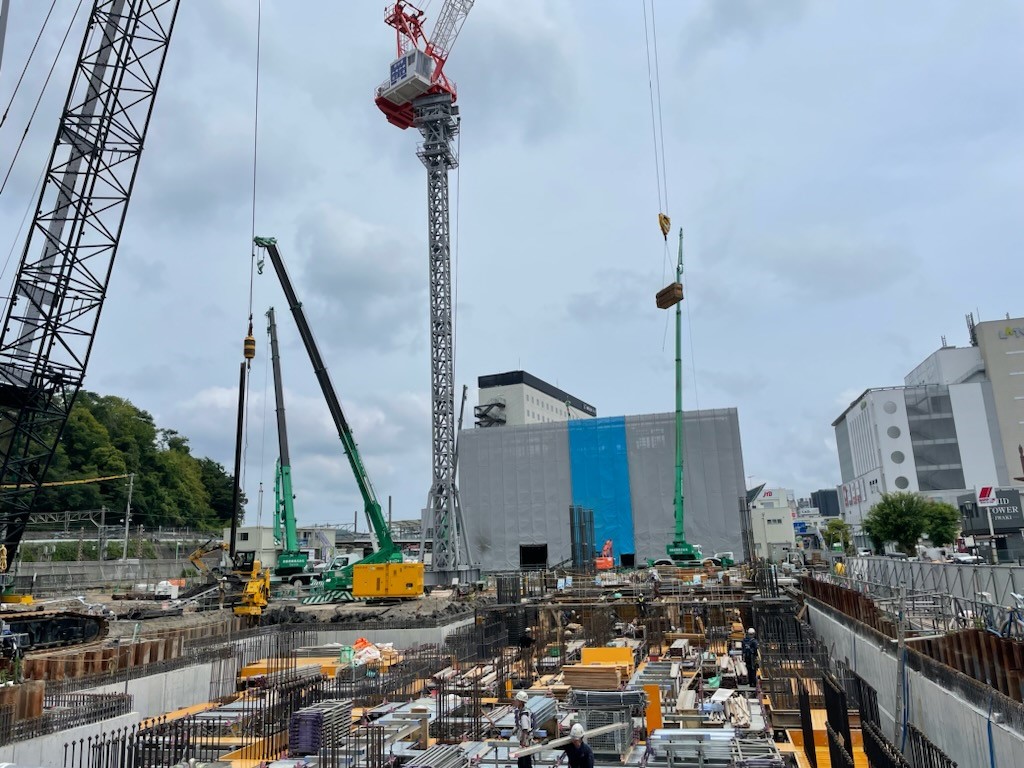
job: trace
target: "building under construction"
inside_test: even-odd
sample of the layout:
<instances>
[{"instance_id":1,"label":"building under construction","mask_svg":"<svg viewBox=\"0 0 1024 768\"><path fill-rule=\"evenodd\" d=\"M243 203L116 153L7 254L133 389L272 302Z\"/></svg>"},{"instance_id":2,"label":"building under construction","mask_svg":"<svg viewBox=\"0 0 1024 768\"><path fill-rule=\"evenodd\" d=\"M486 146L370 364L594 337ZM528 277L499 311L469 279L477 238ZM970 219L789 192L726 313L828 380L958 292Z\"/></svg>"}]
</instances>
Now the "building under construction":
<instances>
[{"instance_id":1,"label":"building under construction","mask_svg":"<svg viewBox=\"0 0 1024 768\"><path fill-rule=\"evenodd\" d=\"M611 540L617 564L636 565L666 557L665 543L671 540L673 519L674 413L607 417L463 431L460 435L460 478L463 503L474 521L468 532L471 551L486 572L541 567L573 561L573 509L583 509L592 517L594 539L599 547ZM737 409L716 409L684 412L685 453L683 462L687 535L702 544L706 555L724 551L741 552L745 477Z\"/></svg>"},{"instance_id":2,"label":"building under construction","mask_svg":"<svg viewBox=\"0 0 1024 768\"><path fill-rule=\"evenodd\" d=\"M193 764L231 768L435 766L512 765L525 755L515 725L519 705L532 714L531 752L535 766L558 764L575 723L583 728L597 765L753 767L856 765L933 768L983 764L990 753L999 765L1015 765L1024 739L1019 629L991 626L981 619L993 606L959 597L978 580L989 594L1014 588L997 567L980 567L969 576L956 566L935 565L929 573L896 573L886 558L857 558L845 564L856 576L822 570L780 580L771 566L717 569L614 570L595 582L588 573L565 570L499 574L473 595L438 593L403 605L361 605L319 613L288 606L286 596L260 627L247 627L217 611L186 614L177 620L112 621L110 637L74 646L29 652L8 673L17 681L0 695L0 760L19 766L182 768ZM914 585L910 590L891 586L898 578Z\"/></svg>"}]
</instances>

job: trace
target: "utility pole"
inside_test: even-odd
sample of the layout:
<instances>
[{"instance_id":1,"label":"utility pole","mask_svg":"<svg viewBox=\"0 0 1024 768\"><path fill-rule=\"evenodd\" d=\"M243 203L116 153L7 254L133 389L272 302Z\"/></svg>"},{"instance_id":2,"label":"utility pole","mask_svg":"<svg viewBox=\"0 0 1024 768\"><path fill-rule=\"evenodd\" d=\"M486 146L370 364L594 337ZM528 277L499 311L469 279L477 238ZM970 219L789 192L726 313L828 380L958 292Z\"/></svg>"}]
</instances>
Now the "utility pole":
<instances>
[{"instance_id":1,"label":"utility pole","mask_svg":"<svg viewBox=\"0 0 1024 768\"><path fill-rule=\"evenodd\" d=\"M134 480L134 472L129 475L129 484L126 508L125 517L124 539L123 548L122 560L126 562L127 558L129 538L129 530L131 514L131 504Z\"/></svg>"},{"instance_id":2,"label":"utility pole","mask_svg":"<svg viewBox=\"0 0 1024 768\"><path fill-rule=\"evenodd\" d=\"M996 543L993 520L991 510L991 506L986 507L987 518L990 535L990 557L992 565L998 565L998 556L996 548Z\"/></svg>"}]
</instances>

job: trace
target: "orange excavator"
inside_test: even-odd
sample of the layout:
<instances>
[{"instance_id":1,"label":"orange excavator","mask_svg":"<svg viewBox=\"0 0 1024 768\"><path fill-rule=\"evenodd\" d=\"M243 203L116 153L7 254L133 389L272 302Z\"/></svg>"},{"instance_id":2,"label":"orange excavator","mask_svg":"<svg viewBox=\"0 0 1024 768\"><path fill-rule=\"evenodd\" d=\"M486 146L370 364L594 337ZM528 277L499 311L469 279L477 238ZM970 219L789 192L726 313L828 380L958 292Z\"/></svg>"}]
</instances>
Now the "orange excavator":
<instances>
[{"instance_id":1,"label":"orange excavator","mask_svg":"<svg viewBox=\"0 0 1024 768\"><path fill-rule=\"evenodd\" d=\"M595 567L597 571L610 570L614 567L613 543L611 539L607 539L603 545L600 556L595 559Z\"/></svg>"}]
</instances>

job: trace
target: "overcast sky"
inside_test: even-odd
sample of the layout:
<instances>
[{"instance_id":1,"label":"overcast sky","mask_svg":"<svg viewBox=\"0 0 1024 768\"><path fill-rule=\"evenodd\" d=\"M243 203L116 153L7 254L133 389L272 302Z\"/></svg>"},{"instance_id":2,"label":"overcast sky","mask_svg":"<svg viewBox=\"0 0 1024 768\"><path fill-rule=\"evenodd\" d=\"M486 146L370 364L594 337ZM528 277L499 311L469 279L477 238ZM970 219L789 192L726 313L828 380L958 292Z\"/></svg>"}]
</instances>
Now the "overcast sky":
<instances>
[{"instance_id":1,"label":"overcast sky","mask_svg":"<svg viewBox=\"0 0 1024 768\"><path fill-rule=\"evenodd\" d=\"M798 0L665 0L655 3L669 215L686 229L685 408L738 407L747 483L768 482L804 494L840 481L831 422L866 387L895 385L946 337L951 344L967 344L964 314L976 310L983 320L1022 314L1019 261L1024 250L1024 6L1016 2L802 2ZM458 84L462 122L460 171L451 177L457 248L457 385L469 384L469 421L477 376L522 368L588 401L604 416L670 411L674 406L672 332L653 295L670 280L676 232L667 255L660 233L642 4L639 0L477 0L446 70ZM263 0L256 231L278 238L380 498L393 497L395 518L418 517L430 483L430 447L425 172L414 153L419 135L389 126L371 100L393 57L394 34L383 24L383 0ZM122 396L190 438L194 452L232 465L238 364L248 316L257 3L253 0L183 0L86 382L87 389ZM264 312L277 307L299 522L350 522L362 504L270 265L255 281L253 305L259 354L252 370L245 485L255 523L261 482L267 490L261 519L270 518L276 445ZM25 237L19 226L47 157L82 34L82 11L0 203L0 257L15 251L1 278L6 296ZM60 0L0 137L0 163L4 172L77 2ZM14 0L0 77L0 99L5 107L50 3Z\"/></svg>"}]
</instances>

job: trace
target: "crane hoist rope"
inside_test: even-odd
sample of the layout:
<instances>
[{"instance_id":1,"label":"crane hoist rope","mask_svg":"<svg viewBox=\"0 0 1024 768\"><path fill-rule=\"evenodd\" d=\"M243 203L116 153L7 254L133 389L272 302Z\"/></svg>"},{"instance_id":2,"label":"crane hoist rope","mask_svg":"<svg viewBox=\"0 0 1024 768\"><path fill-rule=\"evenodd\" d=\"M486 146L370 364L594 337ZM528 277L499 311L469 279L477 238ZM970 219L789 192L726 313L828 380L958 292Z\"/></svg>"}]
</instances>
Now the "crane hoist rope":
<instances>
[{"instance_id":1,"label":"crane hoist rope","mask_svg":"<svg viewBox=\"0 0 1024 768\"><path fill-rule=\"evenodd\" d=\"M25 128L20 139L0 187L0 196L3 193L11 176L15 164L26 140L33 120L41 103L46 90L70 34L78 17L78 13L83 2L80 1L65 32L65 33L48 72L34 106L30 114Z\"/></svg>"},{"instance_id":2,"label":"crane hoist rope","mask_svg":"<svg viewBox=\"0 0 1024 768\"><path fill-rule=\"evenodd\" d=\"M667 238L671 228L671 220L667 213L668 208L667 169L665 156L664 135L660 86L660 70L657 51L656 20L654 10L654 0L651 0L650 22L648 23L647 0L642 1L651 121L659 214L658 223L665 245L664 263L668 263L668 253Z\"/></svg>"},{"instance_id":3,"label":"crane hoist rope","mask_svg":"<svg viewBox=\"0 0 1024 768\"><path fill-rule=\"evenodd\" d=\"M56 4L56 0L52 0L50 7L30 50L7 105L0 120L0 128L5 123L15 99L18 93L31 62L50 19Z\"/></svg>"}]
</instances>

